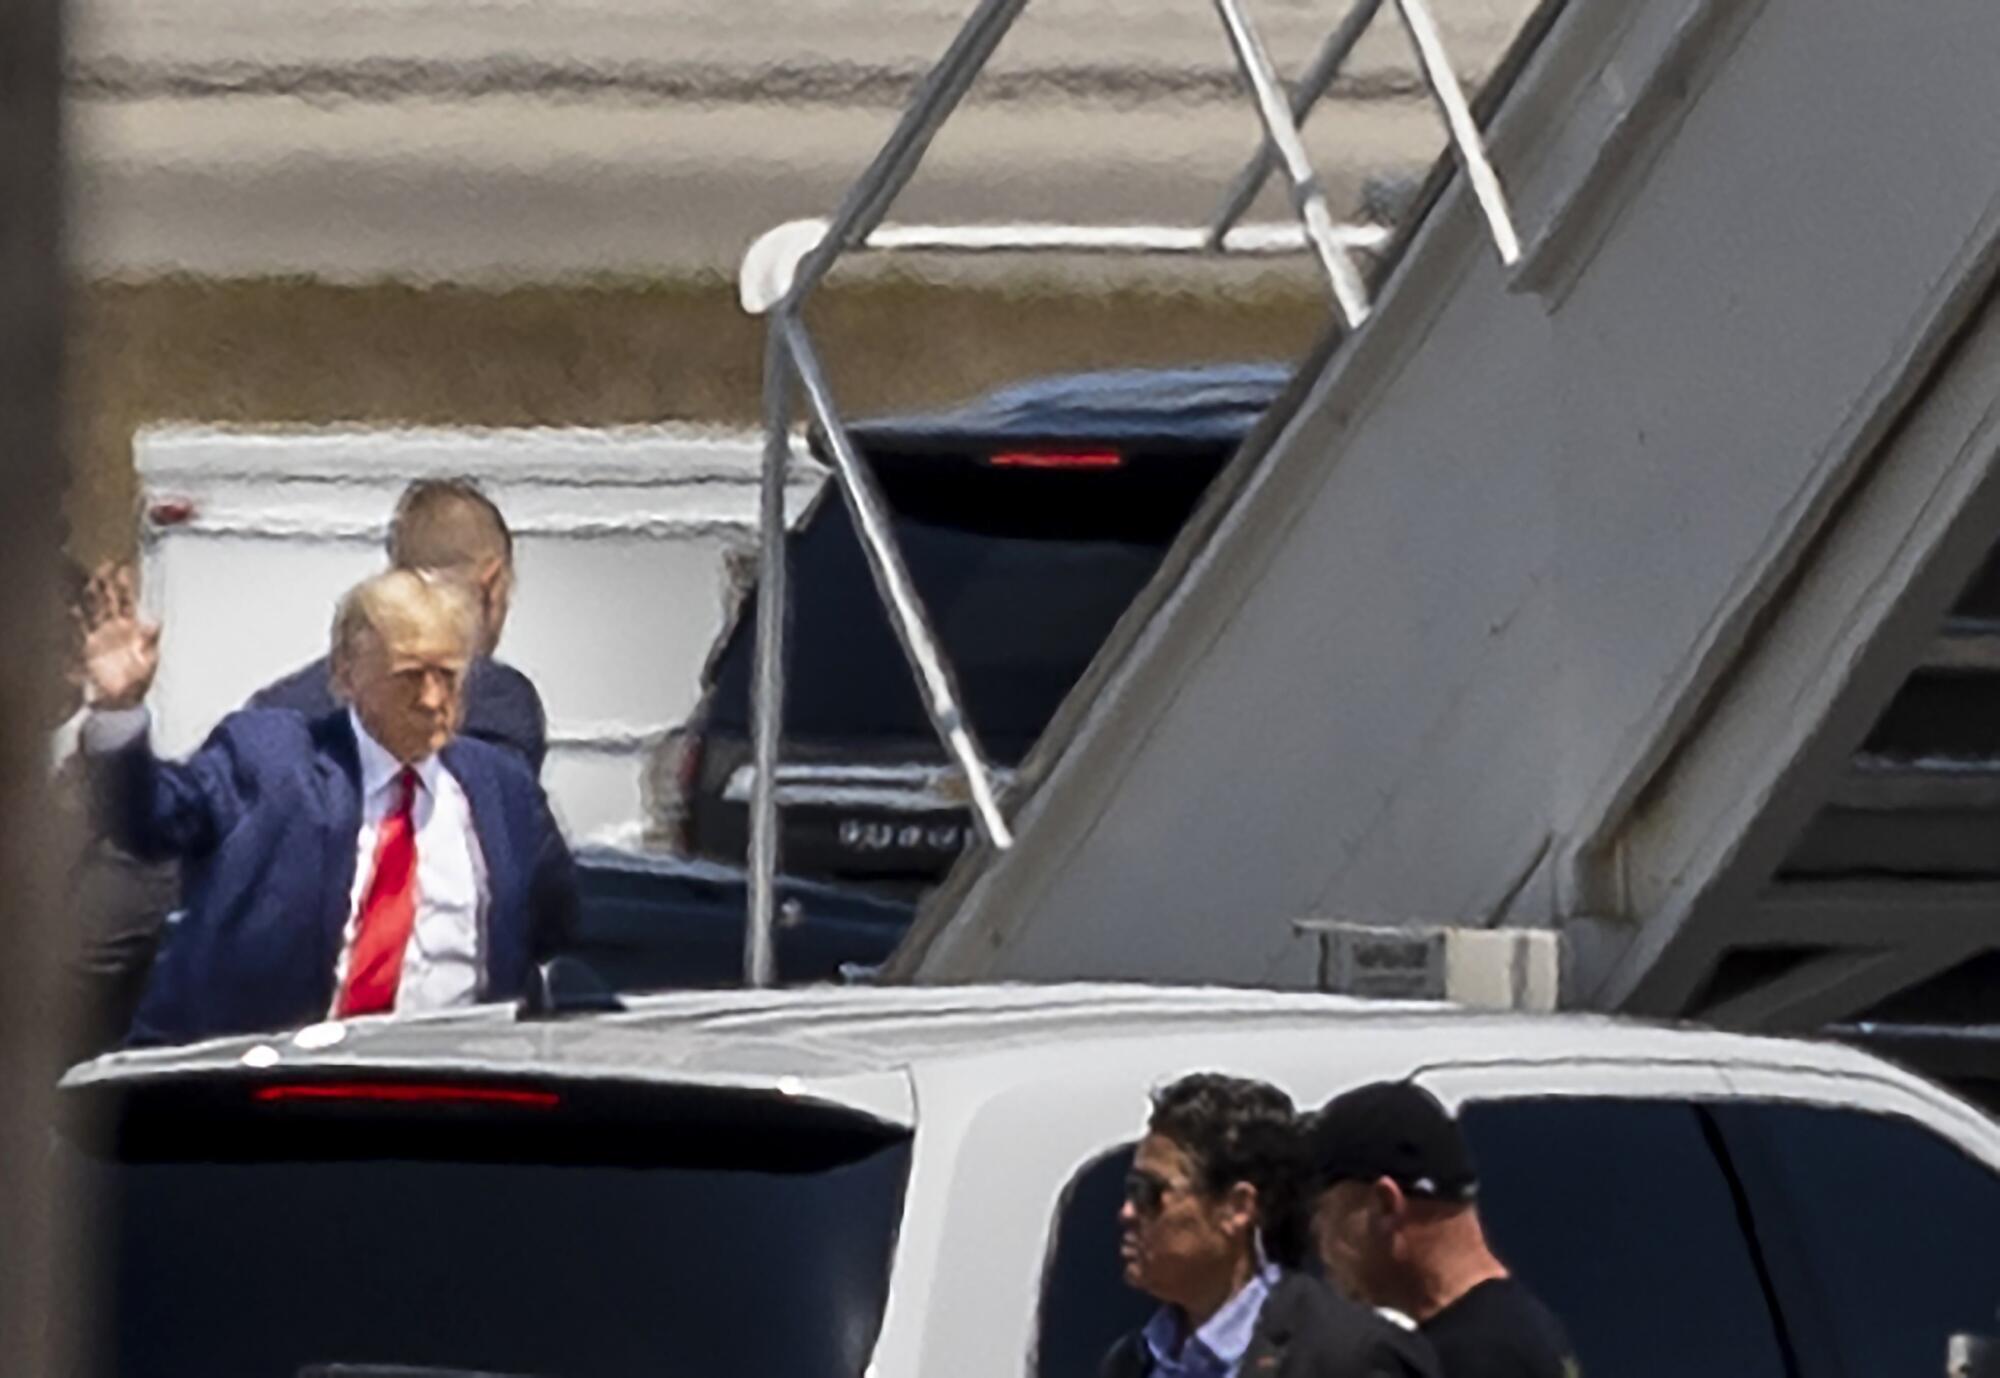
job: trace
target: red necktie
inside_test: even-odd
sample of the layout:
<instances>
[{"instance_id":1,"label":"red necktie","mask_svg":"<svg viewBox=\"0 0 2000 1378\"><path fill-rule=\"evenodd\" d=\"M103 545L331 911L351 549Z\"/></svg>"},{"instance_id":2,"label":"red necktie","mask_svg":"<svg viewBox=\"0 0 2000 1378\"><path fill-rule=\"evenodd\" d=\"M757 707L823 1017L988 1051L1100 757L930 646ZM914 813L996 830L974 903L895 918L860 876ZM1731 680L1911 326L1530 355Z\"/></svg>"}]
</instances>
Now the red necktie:
<instances>
[{"instance_id":1,"label":"red necktie","mask_svg":"<svg viewBox=\"0 0 2000 1378\"><path fill-rule=\"evenodd\" d=\"M395 781L401 791L393 808L381 824L375 848L372 874L361 901L358 927L349 956L346 981L335 1011L341 1017L385 1012L394 1008L404 954L414 926L416 911L416 851L413 822L413 808L418 779L415 770L405 767Z\"/></svg>"}]
</instances>

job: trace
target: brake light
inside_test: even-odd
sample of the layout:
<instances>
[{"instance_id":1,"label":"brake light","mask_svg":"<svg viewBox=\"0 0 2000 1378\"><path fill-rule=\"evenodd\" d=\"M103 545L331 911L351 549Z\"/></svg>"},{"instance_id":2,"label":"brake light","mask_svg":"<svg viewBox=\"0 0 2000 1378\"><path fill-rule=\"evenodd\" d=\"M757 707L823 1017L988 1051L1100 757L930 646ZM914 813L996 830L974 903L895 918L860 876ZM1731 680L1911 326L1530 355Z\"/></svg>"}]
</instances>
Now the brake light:
<instances>
[{"instance_id":1,"label":"brake light","mask_svg":"<svg viewBox=\"0 0 2000 1378\"><path fill-rule=\"evenodd\" d=\"M995 467L1034 469L1071 469L1102 470L1122 467L1126 458L1118 451L1085 451L1065 452L1011 451L994 453L989 462Z\"/></svg>"},{"instance_id":2,"label":"brake light","mask_svg":"<svg viewBox=\"0 0 2000 1378\"><path fill-rule=\"evenodd\" d=\"M315 1082L266 1085L253 1089L252 1099L261 1103L292 1102L360 1102L414 1104L456 1104L501 1105L544 1110L557 1108L560 1098L555 1092L521 1088L441 1083L375 1082Z\"/></svg>"}]
</instances>

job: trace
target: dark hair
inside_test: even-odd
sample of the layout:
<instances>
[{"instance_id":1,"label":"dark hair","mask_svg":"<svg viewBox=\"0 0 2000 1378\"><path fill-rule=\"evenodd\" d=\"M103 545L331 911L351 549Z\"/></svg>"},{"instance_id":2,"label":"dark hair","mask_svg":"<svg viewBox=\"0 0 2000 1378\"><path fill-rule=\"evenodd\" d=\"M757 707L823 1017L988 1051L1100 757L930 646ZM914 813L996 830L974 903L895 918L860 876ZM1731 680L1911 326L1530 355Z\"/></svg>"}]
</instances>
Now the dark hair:
<instances>
[{"instance_id":1,"label":"dark hair","mask_svg":"<svg viewBox=\"0 0 2000 1378\"><path fill-rule=\"evenodd\" d=\"M497 556L511 566L513 553L511 532L499 509L474 481L468 478L419 479L408 485L399 499L390 526L386 548L392 565L399 568L449 570L467 567Z\"/></svg>"},{"instance_id":2,"label":"dark hair","mask_svg":"<svg viewBox=\"0 0 2000 1378\"><path fill-rule=\"evenodd\" d=\"M1289 1095L1268 1083L1214 1073L1196 1073L1153 1092L1148 1130L1171 1141L1192 1160L1202 1192L1218 1196L1239 1181L1256 1188L1264 1250L1272 1262L1297 1268L1305 1253L1306 1237L1302 1187L1305 1166L1295 1107Z\"/></svg>"}]
</instances>

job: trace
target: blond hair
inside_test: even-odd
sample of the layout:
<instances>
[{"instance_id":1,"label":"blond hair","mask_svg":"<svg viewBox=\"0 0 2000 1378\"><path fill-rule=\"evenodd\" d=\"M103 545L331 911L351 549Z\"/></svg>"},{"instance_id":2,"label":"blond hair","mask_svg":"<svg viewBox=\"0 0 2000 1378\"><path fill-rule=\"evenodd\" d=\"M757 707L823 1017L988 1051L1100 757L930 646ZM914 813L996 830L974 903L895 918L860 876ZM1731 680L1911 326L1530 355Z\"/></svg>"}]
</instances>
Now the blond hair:
<instances>
[{"instance_id":1,"label":"blond hair","mask_svg":"<svg viewBox=\"0 0 2000 1378\"><path fill-rule=\"evenodd\" d=\"M427 571L394 569L366 578L342 596L334 615L331 638L331 659L336 667L350 662L363 636L384 637L388 626L395 624L443 625L461 641L469 658L477 653L483 633L483 619L478 601L461 581Z\"/></svg>"}]
</instances>

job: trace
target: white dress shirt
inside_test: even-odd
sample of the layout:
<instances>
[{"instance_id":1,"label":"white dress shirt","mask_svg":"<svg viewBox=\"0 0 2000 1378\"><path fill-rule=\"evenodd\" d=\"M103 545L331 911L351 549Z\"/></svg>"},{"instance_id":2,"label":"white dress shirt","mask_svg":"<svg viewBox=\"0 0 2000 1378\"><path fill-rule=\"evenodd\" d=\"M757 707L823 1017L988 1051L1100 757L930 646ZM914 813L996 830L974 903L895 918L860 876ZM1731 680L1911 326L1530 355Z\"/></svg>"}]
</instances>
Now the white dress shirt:
<instances>
[{"instance_id":1,"label":"white dress shirt","mask_svg":"<svg viewBox=\"0 0 2000 1378\"><path fill-rule=\"evenodd\" d=\"M488 892L484 863L467 798L461 786L435 755L412 766L419 781L411 813L416 845L416 917L404 955L394 1011L404 1013L473 1003L477 994L480 950ZM376 846L383 823L398 801L402 764L367 732L356 713L349 710L361 766L362 820L356 843L357 862L335 975L335 1007L345 980L351 950L358 931L360 904L373 874Z\"/></svg>"},{"instance_id":2,"label":"white dress shirt","mask_svg":"<svg viewBox=\"0 0 2000 1378\"><path fill-rule=\"evenodd\" d=\"M146 735L150 727L150 713L144 706L125 709L102 709L93 707L85 711L78 729L77 737L81 750L91 754L101 754L117 751ZM61 751L65 743L52 741L52 751Z\"/></svg>"},{"instance_id":3,"label":"white dress shirt","mask_svg":"<svg viewBox=\"0 0 2000 1378\"><path fill-rule=\"evenodd\" d=\"M50 733L49 745L50 753L49 769L52 776L60 773L67 764L83 747L82 735L84 724L91 715L88 706L80 708Z\"/></svg>"}]
</instances>

